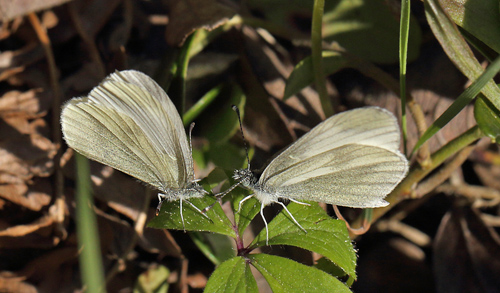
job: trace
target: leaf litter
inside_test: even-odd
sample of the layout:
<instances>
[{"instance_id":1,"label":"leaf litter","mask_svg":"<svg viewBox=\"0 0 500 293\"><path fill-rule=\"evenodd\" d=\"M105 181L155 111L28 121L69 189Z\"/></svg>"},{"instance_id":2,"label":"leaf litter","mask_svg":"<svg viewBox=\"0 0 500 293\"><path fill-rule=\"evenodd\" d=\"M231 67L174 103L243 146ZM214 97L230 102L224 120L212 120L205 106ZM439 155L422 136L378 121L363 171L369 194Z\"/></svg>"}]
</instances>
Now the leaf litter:
<instances>
[{"instance_id":1,"label":"leaf litter","mask_svg":"<svg viewBox=\"0 0 500 293\"><path fill-rule=\"evenodd\" d=\"M224 65L220 71L207 73L218 78L212 79L197 78L190 86L209 89L228 79L239 84L247 98L244 120L246 138L256 150L253 163L258 167L324 118L317 94L312 86L283 101L285 83L296 63L309 55L310 48L303 36L308 34L307 16L290 5L283 15L289 15L285 22L257 28L243 23L254 17L273 17L273 12L257 1L250 1L248 8L224 1L208 1L201 5L194 1L168 1L168 6L142 1L76 1L68 1L29 1L22 7L15 1L6 9L6 1L0 1L2 24L0 31L0 232L0 291L24 292L47 291L72 291L81 289L79 274L74 212L75 172L72 151L52 141L51 116L53 94L45 52L27 17L36 12L46 27L56 59L58 78L65 99L86 95L102 78L102 69L109 73L116 69L137 68L152 76L162 77L164 57L181 45L190 33L200 28L207 28L215 34L200 54ZM449 274L451 269L460 268L467 286L474 282L487 290L498 281L490 276L499 275L495 251L499 248L497 230L499 177L498 148L488 143L479 144L464 168L456 172L442 187L453 191L454 197L435 191L421 199L402 203L395 208L396 215L407 214L390 220L401 221L415 229L404 234L392 226L388 232L374 231L356 242L359 252L359 278L354 287L358 293L367 288L387 291L389 280L393 288L407 289L417 283L423 290L446 287L455 276ZM160 264L168 266L172 273L167 280L184 290L203 287L214 266L194 248L188 236L181 232L145 228L136 222L144 213L150 220L154 215L154 204L146 200L157 196L136 180L92 161L91 171L104 263L112 280L108 284L109 291L131 288L140 274ZM436 42L423 42L421 54L409 67L409 90L424 112L427 125L436 119L464 89L467 81L447 58ZM328 78L328 90L338 110L364 105L379 105L399 114L399 100L396 94L355 70L347 69ZM429 143L431 153L475 124L470 105ZM61 163L64 176L64 203L63 220L56 204L54 178L56 153L63 152ZM273 248L274 252L310 263L317 259L294 248ZM410 118L408 148L415 144L417 135L415 124ZM479 201L469 187L481 188L484 195ZM194 145L206 146L206 141L198 137L195 129ZM194 89L188 97L188 103L194 103L199 96ZM382 67L395 76L397 64ZM426 234L433 244L414 240ZM235 23L228 29L216 30L231 20ZM231 141L241 145L238 133ZM404 284L397 281L398 272L404 279ZM345 211L347 218L356 214L352 211ZM403 263L405 270L396 270ZM258 233L258 222L253 229Z\"/></svg>"}]
</instances>

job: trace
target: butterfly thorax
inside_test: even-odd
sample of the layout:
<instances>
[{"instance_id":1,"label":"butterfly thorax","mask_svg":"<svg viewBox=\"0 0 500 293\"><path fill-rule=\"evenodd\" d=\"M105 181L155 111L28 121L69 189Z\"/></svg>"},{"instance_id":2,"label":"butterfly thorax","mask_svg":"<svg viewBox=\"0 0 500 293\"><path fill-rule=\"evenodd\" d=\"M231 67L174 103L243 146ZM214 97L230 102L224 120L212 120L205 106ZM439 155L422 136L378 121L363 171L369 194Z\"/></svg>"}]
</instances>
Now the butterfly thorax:
<instances>
[{"instance_id":1,"label":"butterfly thorax","mask_svg":"<svg viewBox=\"0 0 500 293\"><path fill-rule=\"evenodd\" d=\"M176 189L168 188L161 192L160 195L168 201L173 201L181 199L186 200L192 198L200 198L209 193L205 190L204 190L202 186L195 182L191 182L187 187L183 188Z\"/></svg>"},{"instance_id":2,"label":"butterfly thorax","mask_svg":"<svg viewBox=\"0 0 500 293\"><path fill-rule=\"evenodd\" d=\"M239 181L241 185L248 189L252 190L254 192L254 196L265 206L278 201L279 196L275 191L271 190L260 184L257 177L248 169L242 169L238 170L235 170L233 177L235 180Z\"/></svg>"}]
</instances>

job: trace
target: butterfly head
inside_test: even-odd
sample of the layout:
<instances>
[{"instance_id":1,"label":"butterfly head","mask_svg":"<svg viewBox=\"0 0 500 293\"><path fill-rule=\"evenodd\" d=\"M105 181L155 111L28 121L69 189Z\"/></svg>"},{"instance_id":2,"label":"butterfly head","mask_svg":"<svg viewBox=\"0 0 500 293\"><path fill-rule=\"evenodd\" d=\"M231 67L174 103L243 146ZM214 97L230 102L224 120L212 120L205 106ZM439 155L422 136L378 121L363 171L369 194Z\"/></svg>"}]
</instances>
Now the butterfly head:
<instances>
[{"instance_id":1,"label":"butterfly head","mask_svg":"<svg viewBox=\"0 0 500 293\"><path fill-rule=\"evenodd\" d=\"M257 179L253 173L248 169L239 169L234 171L233 179L239 181L242 185L246 187L255 186L257 182Z\"/></svg>"}]
</instances>

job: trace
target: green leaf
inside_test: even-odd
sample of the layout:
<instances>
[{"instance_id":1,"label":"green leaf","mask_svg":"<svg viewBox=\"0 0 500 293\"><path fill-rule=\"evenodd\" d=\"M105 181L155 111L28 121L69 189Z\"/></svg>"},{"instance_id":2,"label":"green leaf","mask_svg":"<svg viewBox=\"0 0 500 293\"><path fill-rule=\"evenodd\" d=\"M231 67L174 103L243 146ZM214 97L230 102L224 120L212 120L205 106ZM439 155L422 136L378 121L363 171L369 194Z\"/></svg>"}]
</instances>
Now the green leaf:
<instances>
[{"instance_id":1,"label":"green leaf","mask_svg":"<svg viewBox=\"0 0 500 293\"><path fill-rule=\"evenodd\" d=\"M223 24L215 28L210 30L206 29L198 29L194 34L193 43L189 52L190 59L202 51L219 36L222 35L231 29L236 25L241 25L241 19L238 15L230 19Z\"/></svg>"},{"instance_id":2,"label":"green leaf","mask_svg":"<svg viewBox=\"0 0 500 293\"><path fill-rule=\"evenodd\" d=\"M315 88L319 97L323 111L326 117L330 117L335 113L329 96L327 90L322 58L323 38L322 30L323 28L323 21L322 23L325 1L323 0L314 0L311 34L311 53L313 68L313 73L315 80Z\"/></svg>"},{"instance_id":3,"label":"green leaf","mask_svg":"<svg viewBox=\"0 0 500 293\"><path fill-rule=\"evenodd\" d=\"M351 290L343 283L334 277L318 269L301 264L292 260L277 256L262 254L249 254L248 258L253 266L262 274L269 284L273 292L328 292L351 292Z\"/></svg>"},{"instance_id":4,"label":"green leaf","mask_svg":"<svg viewBox=\"0 0 500 293\"><path fill-rule=\"evenodd\" d=\"M232 228L232 224L225 214L220 206L213 197L207 196L200 198L195 198L188 200L201 210L209 206L213 205L213 207L205 213L206 217L196 210L189 203L183 203L183 214L185 226L183 227L182 221L180 215L180 201L164 202L158 216L153 219L148 223L148 227L164 229L171 229L191 231L201 231L219 233L235 238L236 236L235 232Z\"/></svg>"},{"instance_id":5,"label":"green leaf","mask_svg":"<svg viewBox=\"0 0 500 293\"><path fill-rule=\"evenodd\" d=\"M398 61L399 21L398 14L393 11L394 6L384 0L330 0L325 2L323 22L323 36L326 42L337 42L350 53L354 54L365 60L369 60L373 62L394 63ZM313 5L313 0L249 0L245 2L252 11L257 11L268 21L267 29L272 29L277 26L282 29L274 30L275 34L282 31L309 32ZM409 59L413 60L418 56L421 39L421 33L419 25L415 19L411 19L409 37ZM298 34L282 33L279 35L286 38Z\"/></svg>"},{"instance_id":6,"label":"green leaf","mask_svg":"<svg viewBox=\"0 0 500 293\"><path fill-rule=\"evenodd\" d=\"M246 262L245 258L237 256L226 261L216 268L216 269L210 277L205 288L205 292L209 293L214 292L258 292L257 284L252 274L249 266Z\"/></svg>"},{"instance_id":7,"label":"green leaf","mask_svg":"<svg viewBox=\"0 0 500 293\"><path fill-rule=\"evenodd\" d=\"M291 245L318 253L324 256L341 268L349 275L355 277L356 257L345 223L340 220L332 219L316 202L309 202L310 206L298 204L292 202L287 207L290 212L300 224L307 232L307 234L297 226L286 211L282 210L269 224L269 245ZM266 232L264 228L256 237L249 248L254 248L266 245Z\"/></svg>"},{"instance_id":8,"label":"green leaf","mask_svg":"<svg viewBox=\"0 0 500 293\"><path fill-rule=\"evenodd\" d=\"M383 0L342 0L340 1L328 1L325 6L324 27L323 34L325 41L334 42L338 43L350 53L373 62L380 63L390 63L397 62L399 58L398 44L399 42L399 21L398 17L391 9L390 5ZM408 44L408 57L410 61L418 57L421 40L421 32L417 21L410 17L410 28Z\"/></svg>"},{"instance_id":9,"label":"green leaf","mask_svg":"<svg viewBox=\"0 0 500 293\"><path fill-rule=\"evenodd\" d=\"M497 74L500 69L500 56L495 59L495 60L483 73L480 77L469 86L438 119L432 123L423 135L419 139L413 151L414 153L419 148L429 139L442 128L452 119L479 94L486 84L492 82L492 78ZM493 100L500 101L500 95Z\"/></svg>"},{"instance_id":10,"label":"green leaf","mask_svg":"<svg viewBox=\"0 0 500 293\"><path fill-rule=\"evenodd\" d=\"M245 197L252 193L244 188L238 188L237 188L231 192L231 201L233 209L235 216L235 222L237 223L238 231L239 235L243 235L244 231L248 226L256 215L260 212L260 203L257 199L253 197L247 200L241 205L241 208L238 212L240 201Z\"/></svg>"},{"instance_id":11,"label":"green leaf","mask_svg":"<svg viewBox=\"0 0 500 293\"><path fill-rule=\"evenodd\" d=\"M448 17L439 4L437 0L429 0L424 1L426 17L431 28L434 34L450 59L465 76L471 80L476 80L483 73L483 69L481 65L474 55L465 41L462 37L456 26ZM500 90L492 79L486 83L486 85L480 90L492 103L497 109L500 109Z\"/></svg>"},{"instance_id":12,"label":"green leaf","mask_svg":"<svg viewBox=\"0 0 500 293\"><path fill-rule=\"evenodd\" d=\"M354 68L364 75L378 82L390 90L397 94L400 93L400 89L399 82L389 74L373 64L356 57L341 52L333 51L323 51L322 53L325 72L325 76L330 75L344 68ZM312 62L310 55L298 63L290 75L286 83L284 98L288 98L298 92L303 88L313 83Z\"/></svg>"},{"instance_id":13,"label":"green leaf","mask_svg":"<svg viewBox=\"0 0 500 293\"><path fill-rule=\"evenodd\" d=\"M233 250L233 246L234 240L224 235L214 233L200 232L192 232L190 234L191 238L195 244L204 254L209 260L216 265L218 265L227 260L235 256L235 251Z\"/></svg>"},{"instance_id":14,"label":"green leaf","mask_svg":"<svg viewBox=\"0 0 500 293\"><path fill-rule=\"evenodd\" d=\"M222 86L220 85L209 91L192 106L182 117L184 126L188 126L195 118L199 116L201 112L207 108L216 98L219 94L221 90Z\"/></svg>"},{"instance_id":15,"label":"green leaf","mask_svg":"<svg viewBox=\"0 0 500 293\"><path fill-rule=\"evenodd\" d=\"M178 99L172 99L172 101L176 107L179 113L183 114L185 112L186 92L186 81L188 66L190 60L189 53L191 46L193 42L193 36L189 35L186 40L179 52L176 63L177 63L177 69L171 81L170 86L167 93L171 97L178 97Z\"/></svg>"},{"instance_id":16,"label":"green leaf","mask_svg":"<svg viewBox=\"0 0 500 293\"><path fill-rule=\"evenodd\" d=\"M297 64L287 80L285 89L284 98L285 99L289 98L297 93L305 87L313 83L314 79L313 65L311 56L308 56L301 61ZM331 51L322 51L324 73L326 77L348 66L349 61L344 58L340 53Z\"/></svg>"},{"instance_id":17,"label":"green leaf","mask_svg":"<svg viewBox=\"0 0 500 293\"><path fill-rule=\"evenodd\" d=\"M484 134L491 138L494 142L498 142L500 137L500 111L493 106L484 96L480 94L476 100L474 110L474 115L479 127Z\"/></svg>"},{"instance_id":18,"label":"green leaf","mask_svg":"<svg viewBox=\"0 0 500 293\"><path fill-rule=\"evenodd\" d=\"M134 293L164 292L168 292L169 285L167 281L168 276L170 275L170 271L164 266L159 266L151 267L140 275L139 276L133 290Z\"/></svg>"},{"instance_id":19,"label":"green leaf","mask_svg":"<svg viewBox=\"0 0 500 293\"><path fill-rule=\"evenodd\" d=\"M208 164L207 160L205 156L204 150L202 149L193 148L192 151L192 156L195 163L198 168L203 169L207 168L207 164Z\"/></svg>"},{"instance_id":20,"label":"green leaf","mask_svg":"<svg viewBox=\"0 0 500 293\"><path fill-rule=\"evenodd\" d=\"M212 189L219 185L222 182L226 180L232 176L232 172L226 170L225 168L215 167L209 174L209 175L202 180L200 182L205 189Z\"/></svg>"},{"instance_id":21,"label":"green leaf","mask_svg":"<svg viewBox=\"0 0 500 293\"><path fill-rule=\"evenodd\" d=\"M455 23L480 40L498 53L500 53L500 28L499 5L498 0L460 1L438 0L444 9Z\"/></svg>"},{"instance_id":22,"label":"green leaf","mask_svg":"<svg viewBox=\"0 0 500 293\"><path fill-rule=\"evenodd\" d=\"M346 276L346 273L339 267L326 258L325 257L321 257L321 258L317 260L316 264L313 266L327 273L336 277L342 277Z\"/></svg>"},{"instance_id":23,"label":"green leaf","mask_svg":"<svg viewBox=\"0 0 500 293\"><path fill-rule=\"evenodd\" d=\"M235 105L239 107L239 109L244 109L246 101L246 97L241 88L237 84L233 83L222 87L218 97L218 103L214 103L207 108L203 116L204 120L202 124L200 122L200 127L204 137L209 140L211 145L221 144L226 142L239 130L239 122L236 114L230 106ZM214 119L215 116L218 119Z\"/></svg>"},{"instance_id":24,"label":"green leaf","mask_svg":"<svg viewBox=\"0 0 500 293\"><path fill-rule=\"evenodd\" d=\"M215 165L228 170L234 170L240 168L246 161L246 153L244 148L235 145L229 142L222 142L224 143L210 144L207 154L208 160L212 161ZM234 111L232 115L235 115Z\"/></svg>"}]
</instances>

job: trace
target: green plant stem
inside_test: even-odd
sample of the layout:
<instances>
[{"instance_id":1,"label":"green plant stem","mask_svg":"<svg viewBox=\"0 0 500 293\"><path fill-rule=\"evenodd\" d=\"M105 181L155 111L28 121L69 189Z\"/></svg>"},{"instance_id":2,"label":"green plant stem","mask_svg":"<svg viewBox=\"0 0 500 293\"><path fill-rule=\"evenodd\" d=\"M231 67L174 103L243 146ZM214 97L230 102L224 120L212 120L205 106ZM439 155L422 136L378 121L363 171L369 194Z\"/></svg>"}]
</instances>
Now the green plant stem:
<instances>
[{"instance_id":1,"label":"green plant stem","mask_svg":"<svg viewBox=\"0 0 500 293\"><path fill-rule=\"evenodd\" d=\"M312 48L312 58L316 89L318 93L325 116L328 117L332 116L334 112L332 104L327 93L325 77L322 59L322 21L324 10L324 0L315 0L314 4L312 22L311 38Z\"/></svg>"},{"instance_id":2,"label":"green plant stem","mask_svg":"<svg viewBox=\"0 0 500 293\"><path fill-rule=\"evenodd\" d=\"M169 70L169 74L175 73L171 81L169 83L168 77L163 77L161 81L162 86L167 86L164 88L168 88L168 93L175 105L178 111L182 116L185 110L186 92L186 83L189 60L189 54L193 41L193 34L191 34L186 40L182 48L175 50L174 54L178 55L176 61L175 59L175 64L168 64Z\"/></svg>"},{"instance_id":3,"label":"green plant stem","mask_svg":"<svg viewBox=\"0 0 500 293\"><path fill-rule=\"evenodd\" d=\"M457 98L446 110L443 114L434 121L420 138L414 148L413 153L424 143L440 130L448 123L478 95L487 83L491 82L493 78L500 70L500 55L490 64L477 80L476 80L461 94ZM500 103L498 96L495 100Z\"/></svg>"},{"instance_id":4,"label":"green plant stem","mask_svg":"<svg viewBox=\"0 0 500 293\"><path fill-rule=\"evenodd\" d=\"M431 164L426 168L416 164L412 167L407 177L384 199L391 204L386 207L374 209L373 214L373 221L375 221L383 215L404 198L402 195L408 195L411 193L413 185L419 182L432 171L442 164L446 160L475 141L484 136L483 132L476 125L455 139L449 142L431 156ZM359 227L361 223L361 219L359 218L351 224L354 227Z\"/></svg>"},{"instance_id":5,"label":"green plant stem","mask_svg":"<svg viewBox=\"0 0 500 293\"><path fill-rule=\"evenodd\" d=\"M219 94L222 88L222 84L208 91L200 100L199 100L187 111L184 113L183 118L182 116L184 126L186 126L190 124L200 113L212 103Z\"/></svg>"},{"instance_id":6,"label":"green plant stem","mask_svg":"<svg viewBox=\"0 0 500 293\"><path fill-rule=\"evenodd\" d=\"M181 108L177 110L183 114L185 111L186 103L186 83L188 67L189 62L190 58L189 52L191 47L193 43L193 38L194 34L193 32L186 40L180 55L179 58L179 63L180 67L178 73L179 80L180 84L181 104Z\"/></svg>"},{"instance_id":7,"label":"green plant stem","mask_svg":"<svg viewBox=\"0 0 500 293\"><path fill-rule=\"evenodd\" d=\"M477 80L484 70L467 43L463 38L454 22L450 19L441 6L439 0L426 0L424 3L426 17L430 27L438 41L439 41L445 52L460 71L471 80ZM498 97L500 94L500 90L493 80L488 80L484 88L482 87L481 92L494 104L497 109L500 109L500 100Z\"/></svg>"},{"instance_id":8,"label":"green plant stem","mask_svg":"<svg viewBox=\"0 0 500 293\"><path fill-rule=\"evenodd\" d=\"M94 205L91 193L90 179L90 169L88 159L77 153L75 155L77 170L77 178L76 213L77 232L78 244L80 252L79 258L80 262L80 267L82 278L82 282L87 292L105 292L104 272L101 257L101 253L99 236L97 230L97 220L93 209Z\"/></svg>"},{"instance_id":9,"label":"green plant stem","mask_svg":"<svg viewBox=\"0 0 500 293\"><path fill-rule=\"evenodd\" d=\"M400 90L402 121L402 128L404 149L406 153L407 147L407 130L406 107L406 70L407 60L408 40L410 17L410 0L403 0L401 3L400 39L399 45L400 69Z\"/></svg>"}]
</instances>

